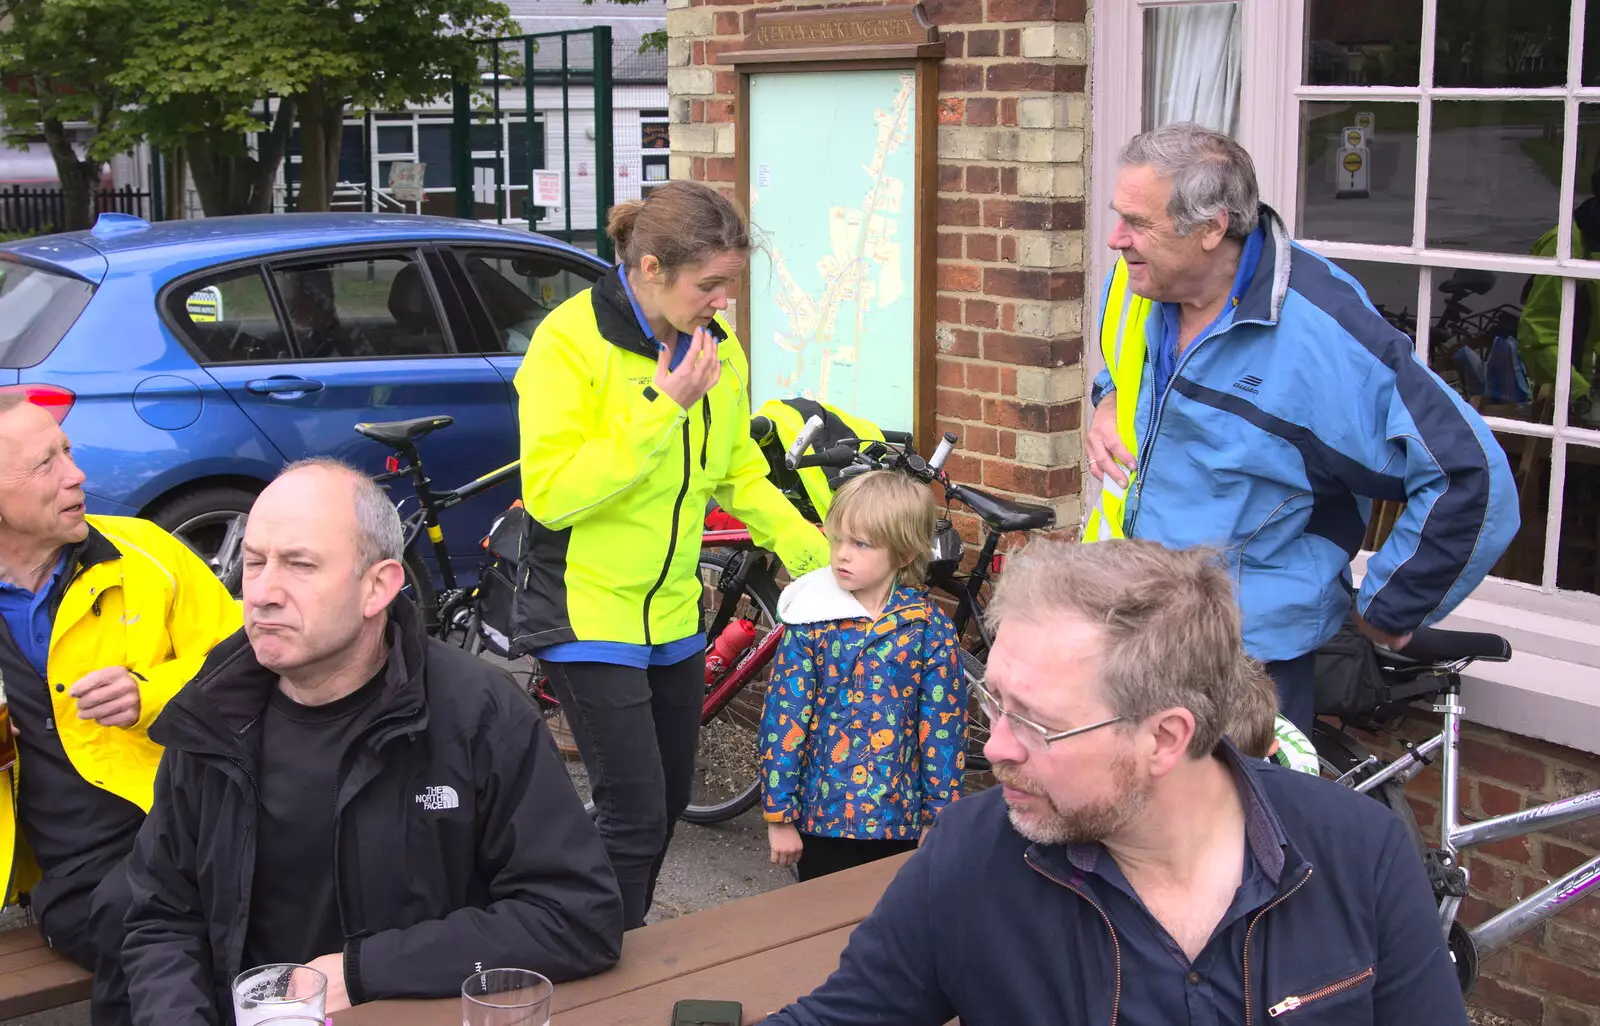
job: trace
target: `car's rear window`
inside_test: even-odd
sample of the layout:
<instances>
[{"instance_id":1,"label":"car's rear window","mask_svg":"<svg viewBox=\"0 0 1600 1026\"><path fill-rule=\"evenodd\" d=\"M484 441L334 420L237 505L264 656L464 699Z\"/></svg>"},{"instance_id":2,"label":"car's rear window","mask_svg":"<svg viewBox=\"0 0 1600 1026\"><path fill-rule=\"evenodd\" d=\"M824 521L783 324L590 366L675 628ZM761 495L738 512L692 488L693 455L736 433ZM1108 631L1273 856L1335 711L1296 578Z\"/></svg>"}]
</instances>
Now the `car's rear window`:
<instances>
[{"instance_id":1,"label":"car's rear window","mask_svg":"<svg viewBox=\"0 0 1600 1026\"><path fill-rule=\"evenodd\" d=\"M33 366L48 356L83 310L95 289L92 285L74 277L11 261L0 261L0 368L24 368Z\"/></svg>"}]
</instances>

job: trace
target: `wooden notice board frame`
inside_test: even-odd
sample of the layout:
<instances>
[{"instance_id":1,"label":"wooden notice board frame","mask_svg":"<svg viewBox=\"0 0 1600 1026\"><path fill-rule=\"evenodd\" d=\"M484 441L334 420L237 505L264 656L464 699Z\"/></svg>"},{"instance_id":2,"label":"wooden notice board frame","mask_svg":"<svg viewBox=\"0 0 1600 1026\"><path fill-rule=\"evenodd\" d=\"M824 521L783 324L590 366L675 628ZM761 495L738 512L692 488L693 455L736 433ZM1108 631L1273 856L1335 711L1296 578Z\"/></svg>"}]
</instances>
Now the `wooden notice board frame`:
<instances>
[{"instance_id":1,"label":"wooden notice board frame","mask_svg":"<svg viewBox=\"0 0 1600 1026\"><path fill-rule=\"evenodd\" d=\"M913 178L910 205L915 217L911 259L913 270L913 433L919 449L926 448L934 437L936 270L938 62L945 54L945 45L920 3L756 13L741 49L720 54L717 61L736 70L736 196L743 210L750 210L750 77L765 73L817 73L868 70L914 70L915 76ZM750 274L746 273L740 283L736 330L750 359Z\"/></svg>"}]
</instances>

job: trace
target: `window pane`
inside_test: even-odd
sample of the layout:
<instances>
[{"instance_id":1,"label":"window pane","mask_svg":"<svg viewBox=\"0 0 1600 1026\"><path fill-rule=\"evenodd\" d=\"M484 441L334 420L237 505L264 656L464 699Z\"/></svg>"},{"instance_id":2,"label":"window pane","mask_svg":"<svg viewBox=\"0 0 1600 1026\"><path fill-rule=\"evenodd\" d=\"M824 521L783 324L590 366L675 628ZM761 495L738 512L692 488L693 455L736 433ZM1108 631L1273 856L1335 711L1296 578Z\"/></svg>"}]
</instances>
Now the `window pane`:
<instances>
[{"instance_id":1,"label":"window pane","mask_svg":"<svg viewBox=\"0 0 1600 1026\"><path fill-rule=\"evenodd\" d=\"M449 125L434 124L418 126L419 159L427 165L424 174L424 185L428 188L441 188L453 185L451 142L451 129Z\"/></svg>"},{"instance_id":2,"label":"window pane","mask_svg":"<svg viewBox=\"0 0 1600 1026\"><path fill-rule=\"evenodd\" d=\"M1237 136L1238 127L1240 80L1240 4L1231 3L1201 3L1149 8L1144 14L1143 130L1174 122L1192 121Z\"/></svg>"},{"instance_id":3,"label":"window pane","mask_svg":"<svg viewBox=\"0 0 1600 1026\"><path fill-rule=\"evenodd\" d=\"M303 359L338 359L443 354L449 350L420 266L408 255L373 258L287 268L274 272Z\"/></svg>"},{"instance_id":4,"label":"window pane","mask_svg":"<svg viewBox=\"0 0 1600 1026\"><path fill-rule=\"evenodd\" d=\"M570 263L536 251L529 250L517 253L501 251L471 251L462 253L463 265L497 332L501 352L525 353L534 331L550 310L592 284L591 275L574 271Z\"/></svg>"},{"instance_id":5,"label":"window pane","mask_svg":"<svg viewBox=\"0 0 1600 1026\"><path fill-rule=\"evenodd\" d=\"M1578 133L1574 187L1574 201L1571 257L1600 260L1600 197L1600 165L1600 103L1584 103L1579 105ZM1534 251L1540 255L1553 255L1555 251L1555 236L1553 230L1539 240L1540 244ZM1558 165L1561 150L1559 138L1553 149L1556 158L1550 163ZM1600 17L1600 6L1596 6L1596 17Z\"/></svg>"},{"instance_id":6,"label":"window pane","mask_svg":"<svg viewBox=\"0 0 1600 1026\"><path fill-rule=\"evenodd\" d=\"M1600 448L1569 444L1562 502L1562 524L1557 563L1557 588L1600 594Z\"/></svg>"},{"instance_id":7,"label":"window pane","mask_svg":"<svg viewBox=\"0 0 1600 1026\"><path fill-rule=\"evenodd\" d=\"M1418 86L1423 0L1306 0L1305 23L1306 27L1304 83L1308 85L1373 85Z\"/></svg>"},{"instance_id":8,"label":"window pane","mask_svg":"<svg viewBox=\"0 0 1600 1026\"><path fill-rule=\"evenodd\" d=\"M1479 0L1438 0L1434 82L1435 86L1485 88L1512 87L1529 88L1565 85L1571 0L1518 0L1514 3Z\"/></svg>"},{"instance_id":9,"label":"window pane","mask_svg":"<svg viewBox=\"0 0 1600 1026\"><path fill-rule=\"evenodd\" d=\"M376 130L378 152L385 154L406 154L412 152L413 140L413 133L411 125L399 126L380 126Z\"/></svg>"},{"instance_id":10,"label":"window pane","mask_svg":"<svg viewBox=\"0 0 1600 1026\"><path fill-rule=\"evenodd\" d=\"M1389 322L1415 341L1419 275L1419 270L1416 266L1362 261L1337 260L1337 266L1355 278L1367 293L1369 300Z\"/></svg>"},{"instance_id":11,"label":"window pane","mask_svg":"<svg viewBox=\"0 0 1600 1026\"><path fill-rule=\"evenodd\" d=\"M1415 197L1417 104L1406 102L1307 102L1301 104L1301 183L1298 234L1304 238L1396 245L1411 245ZM1371 124L1357 145L1352 146L1346 132L1359 124Z\"/></svg>"},{"instance_id":12,"label":"window pane","mask_svg":"<svg viewBox=\"0 0 1600 1026\"><path fill-rule=\"evenodd\" d=\"M347 124L343 126L338 164L338 179L342 182L366 183L369 172L364 153L364 127L358 124L354 125Z\"/></svg>"},{"instance_id":13,"label":"window pane","mask_svg":"<svg viewBox=\"0 0 1600 1026\"><path fill-rule=\"evenodd\" d=\"M475 151L491 152L502 146L500 127L496 124L472 124L470 128L470 146Z\"/></svg>"},{"instance_id":14,"label":"window pane","mask_svg":"<svg viewBox=\"0 0 1600 1026\"><path fill-rule=\"evenodd\" d=\"M1586 0L1585 7L1586 11L1582 63L1582 84L1588 86L1600 85L1600 0Z\"/></svg>"},{"instance_id":15,"label":"window pane","mask_svg":"<svg viewBox=\"0 0 1600 1026\"><path fill-rule=\"evenodd\" d=\"M1556 221L1559 192L1559 162L1562 104L1558 101L1434 101L1433 110L1426 239L1430 247L1525 254ZM1557 158L1549 159L1552 145Z\"/></svg>"},{"instance_id":16,"label":"window pane","mask_svg":"<svg viewBox=\"0 0 1600 1026\"><path fill-rule=\"evenodd\" d=\"M1518 495L1520 526L1511 543L1491 570L1491 575L1536 585L1542 583L1548 500L1551 442L1545 439L1496 431L1495 436L1506 456Z\"/></svg>"},{"instance_id":17,"label":"window pane","mask_svg":"<svg viewBox=\"0 0 1600 1026\"><path fill-rule=\"evenodd\" d=\"M1552 423L1553 388L1525 362L1531 349L1547 330L1552 337L1559 318L1560 289L1558 280L1479 270L1435 268L1433 274L1432 322L1429 333L1429 367L1485 416Z\"/></svg>"},{"instance_id":18,"label":"window pane","mask_svg":"<svg viewBox=\"0 0 1600 1026\"><path fill-rule=\"evenodd\" d=\"M292 358L290 347L272 305L258 266L193 281L182 294L174 293L170 301L171 321L202 363L225 363L286 360Z\"/></svg>"}]
</instances>

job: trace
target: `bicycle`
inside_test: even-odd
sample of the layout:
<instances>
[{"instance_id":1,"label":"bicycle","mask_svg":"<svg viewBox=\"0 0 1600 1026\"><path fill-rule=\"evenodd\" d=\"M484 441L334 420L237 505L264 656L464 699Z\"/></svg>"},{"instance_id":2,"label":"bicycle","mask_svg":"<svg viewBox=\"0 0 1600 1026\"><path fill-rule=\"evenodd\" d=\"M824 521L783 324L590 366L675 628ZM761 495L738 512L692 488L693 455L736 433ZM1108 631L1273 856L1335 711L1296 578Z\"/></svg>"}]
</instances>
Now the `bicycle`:
<instances>
[{"instance_id":1,"label":"bicycle","mask_svg":"<svg viewBox=\"0 0 1600 1026\"><path fill-rule=\"evenodd\" d=\"M927 584L956 601L952 620L962 644L959 651L964 676L981 682L992 634L984 618L984 589L1001 566L998 547L1005 534L1054 527L1055 515L1052 507L1008 501L951 481L942 466L959 439L947 432L933 455L925 460L912 449L910 434L885 431L885 442L862 443L859 439L844 439L818 454L800 456L810 442L803 433L791 449L792 462L781 463L769 452L776 482L811 521L821 520L795 477L783 472L813 467L839 468L843 479L875 469L905 473L926 484L939 483L948 500L958 501L976 513L985 525L985 540L971 572L962 573L965 544L948 519L939 520ZM738 749L746 752L751 764L734 774L697 772L695 799L683 818L702 825L732 818L753 806L761 797L757 736L762 702L750 702L747 707L733 706L734 711L754 714L748 724L739 723ZM723 567L719 590L732 599L751 593L776 603L778 566L774 555L754 547L746 530L734 529L705 532L702 551L715 547L727 550L709 556ZM990 766L983 754L989 728L974 699L969 710L967 738L967 785L981 785ZM776 652L779 638L769 635L749 660L763 668ZM708 638L716 638L729 622L726 601L708 626ZM765 417L753 418L752 433L759 439L771 431ZM712 730L735 732L725 723L707 723Z\"/></svg>"},{"instance_id":2,"label":"bicycle","mask_svg":"<svg viewBox=\"0 0 1600 1026\"><path fill-rule=\"evenodd\" d=\"M1600 790L1465 824L1459 819L1459 736L1464 707L1461 701L1461 671L1477 660L1504 662L1512 656L1509 643L1498 635L1433 629L1419 629L1401 653L1378 648L1379 663L1388 692L1386 704L1361 723L1378 731L1412 701L1425 700L1444 718L1441 732L1420 744L1405 743L1406 753L1386 763L1343 729L1317 720L1312 738L1326 775L1382 802L1399 816L1422 856L1435 893L1441 930L1445 933L1464 996L1473 988L1481 961L1600 886L1600 855L1475 927L1465 927L1455 916L1468 893L1469 874L1461 859L1461 850L1567 824L1600 814ZM1438 757L1441 761L1440 847L1428 849L1404 793L1404 787Z\"/></svg>"}]
</instances>

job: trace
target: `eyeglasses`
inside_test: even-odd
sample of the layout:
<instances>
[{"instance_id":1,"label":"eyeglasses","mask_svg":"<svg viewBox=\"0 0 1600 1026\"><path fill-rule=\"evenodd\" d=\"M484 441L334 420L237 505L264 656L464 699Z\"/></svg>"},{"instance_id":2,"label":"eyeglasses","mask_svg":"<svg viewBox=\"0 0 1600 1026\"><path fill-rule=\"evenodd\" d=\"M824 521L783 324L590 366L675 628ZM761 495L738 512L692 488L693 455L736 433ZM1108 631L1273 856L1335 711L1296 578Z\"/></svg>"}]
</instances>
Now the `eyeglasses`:
<instances>
[{"instance_id":1,"label":"eyeglasses","mask_svg":"<svg viewBox=\"0 0 1600 1026\"><path fill-rule=\"evenodd\" d=\"M980 682L972 681L969 686L977 696L980 709L992 724L1003 717L1024 748L1036 753L1042 753L1048 750L1050 744L1093 731L1123 721L1127 717L1117 716L1085 726L1063 731L1055 732L1016 713L1003 710L995 696Z\"/></svg>"}]
</instances>

